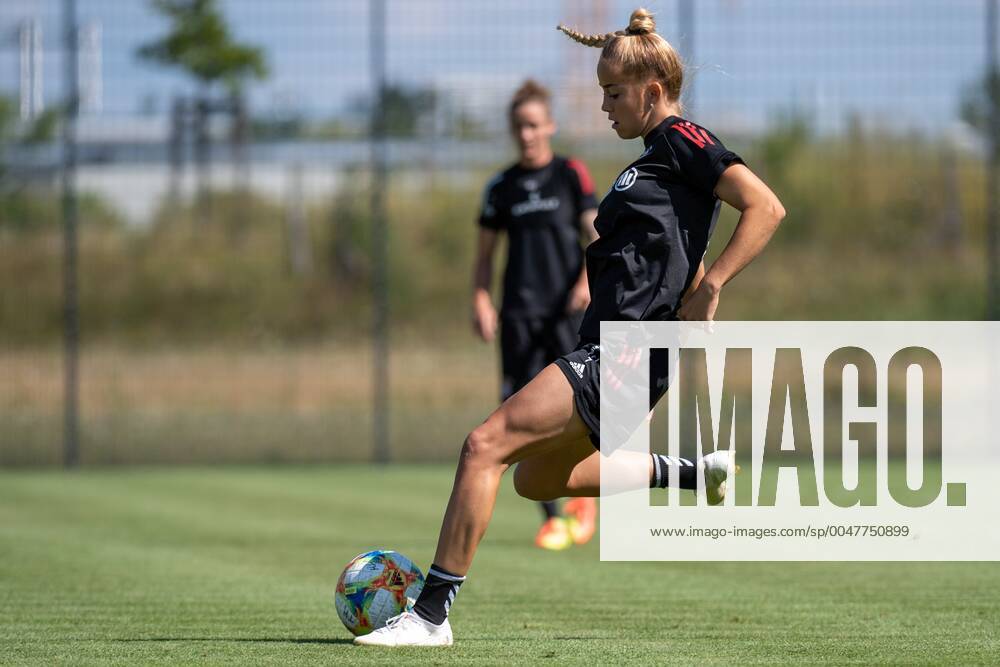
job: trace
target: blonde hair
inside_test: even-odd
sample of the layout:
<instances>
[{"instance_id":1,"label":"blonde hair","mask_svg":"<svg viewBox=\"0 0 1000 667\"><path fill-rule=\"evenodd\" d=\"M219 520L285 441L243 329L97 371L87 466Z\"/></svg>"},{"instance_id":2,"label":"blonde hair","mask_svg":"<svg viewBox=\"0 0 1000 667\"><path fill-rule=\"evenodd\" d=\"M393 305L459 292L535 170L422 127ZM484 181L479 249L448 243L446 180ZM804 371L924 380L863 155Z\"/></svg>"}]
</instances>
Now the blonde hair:
<instances>
[{"instance_id":1,"label":"blonde hair","mask_svg":"<svg viewBox=\"0 0 1000 667\"><path fill-rule=\"evenodd\" d=\"M519 106L528 102L538 102L544 105L551 115L551 95L548 89L544 86L532 79L526 79L513 95L509 104L508 113L509 118L513 120L513 114Z\"/></svg>"},{"instance_id":2,"label":"blonde hair","mask_svg":"<svg viewBox=\"0 0 1000 667\"><path fill-rule=\"evenodd\" d=\"M575 41L588 46L602 48L601 58L620 67L624 75L633 81L652 78L664 85L670 101L679 101L683 82L684 68L682 59L672 45L655 31L655 23L652 13L640 7L631 13L628 27L623 30L601 34L588 35L560 25L556 28Z\"/></svg>"}]
</instances>

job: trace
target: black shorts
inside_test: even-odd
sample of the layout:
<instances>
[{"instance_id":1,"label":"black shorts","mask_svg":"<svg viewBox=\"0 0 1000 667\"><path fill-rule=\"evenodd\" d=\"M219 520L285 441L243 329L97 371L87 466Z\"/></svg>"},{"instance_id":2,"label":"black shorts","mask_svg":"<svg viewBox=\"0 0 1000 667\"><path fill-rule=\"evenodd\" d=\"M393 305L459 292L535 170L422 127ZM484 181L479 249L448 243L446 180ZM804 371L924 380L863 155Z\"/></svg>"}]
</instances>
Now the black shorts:
<instances>
[{"instance_id":1,"label":"black shorts","mask_svg":"<svg viewBox=\"0 0 1000 667\"><path fill-rule=\"evenodd\" d=\"M555 363L565 375L573 389L575 405L580 416L590 432L589 437L593 445L600 451L600 411L601 401L600 378L600 346L595 342L582 342L576 350L557 359ZM649 411L666 392L670 384L669 369L669 355L667 350L654 348L646 361L649 365L649 393L647 398ZM629 394L627 388L614 391L609 398L613 400L629 401L642 400L642 398ZM640 424L622 425L622 431L614 435L617 441L624 442Z\"/></svg>"},{"instance_id":2,"label":"black shorts","mask_svg":"<svg viewBox=\"0 0 1000 667\"><path fill-rule=\"evenodd\" d=\"M548 365L560 357L570 352L577 346L579 325L582 317L582 313L554 318L535 318L505 317L501 318L500 341L502 377L501 401L505 400L521 389Z\"/></svg>"}]
</instances>

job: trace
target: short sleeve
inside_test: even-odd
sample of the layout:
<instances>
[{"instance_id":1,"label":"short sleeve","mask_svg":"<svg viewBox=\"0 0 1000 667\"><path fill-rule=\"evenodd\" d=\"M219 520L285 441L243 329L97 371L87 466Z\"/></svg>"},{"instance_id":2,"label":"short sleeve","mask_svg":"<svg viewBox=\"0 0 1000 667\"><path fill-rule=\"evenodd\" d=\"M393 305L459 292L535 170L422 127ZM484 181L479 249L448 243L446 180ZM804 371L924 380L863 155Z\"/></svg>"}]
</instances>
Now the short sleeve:
<instances>
[{"instance_id":1,"label":"short sleeve","mask_svg":"<svg viewBox=\"0 0 1000 667\"><path fill-rule=\"evenodd\" d=\"M499 200L499 186L502 180L500 174L489 181L484 189L481 206L478 226L495 230L500 230L506 227L506 219Z\"/></svg>"},{"instance_id":2,"label":"short sleeve","mask_svg":"<svg viewBox=\"0 0 1000 667\"><path fill-rule=\"evenodd\" d=\"M696 189L712 196L719 179L724 171L733 164L745 163L737 154L725 148L721 141L706 129L688 121L678 120L667 130L666 139L674 154L679 170Z\"/></svg>"},{"instance_id":3,"label":"short sleeve","mask_svg":"<svg viewBox=\"0 0 1000 667\"><path fill-rule=\"evenodd\" d=\"M573 190L575 198L574 204L575 210L581 213L585 211L597 208L598 204L595 193L593 181L584 163L578 159L570 158L566 162L571 178L574 182Z\"/></svg>"}]
</instances>

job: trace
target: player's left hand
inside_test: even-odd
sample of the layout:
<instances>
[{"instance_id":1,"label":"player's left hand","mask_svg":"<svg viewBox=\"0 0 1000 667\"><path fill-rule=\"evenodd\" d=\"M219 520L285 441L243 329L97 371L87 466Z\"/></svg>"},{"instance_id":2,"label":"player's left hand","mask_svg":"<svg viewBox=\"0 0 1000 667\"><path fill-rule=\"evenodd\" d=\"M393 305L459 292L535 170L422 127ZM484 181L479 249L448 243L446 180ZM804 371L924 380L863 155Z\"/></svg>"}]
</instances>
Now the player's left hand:
<instances>
[{"instance_id":1,"label":"player's left hand","mask_svg":"<svg viewBox=\"0 0 1000 667\"><path fill-rule=\"evenodd\" d=\"M718 304L720 292L717 288L712 288L703 281L697 289L685 298L678 312L679 319L685 321L713 321Z\"/></svg>"},{"instance_id":2,"label":"player's left hand","mask_svg":"<svg viewBox=\"0 0 1000 667\"><path fill-rule=\"evenodd\" d=\"M571 314L583 311L589 306L591 300L589 287L586 283L582 284L577 283L571 290L567 304L567 312Z\"/></svg>"}]
</instances>

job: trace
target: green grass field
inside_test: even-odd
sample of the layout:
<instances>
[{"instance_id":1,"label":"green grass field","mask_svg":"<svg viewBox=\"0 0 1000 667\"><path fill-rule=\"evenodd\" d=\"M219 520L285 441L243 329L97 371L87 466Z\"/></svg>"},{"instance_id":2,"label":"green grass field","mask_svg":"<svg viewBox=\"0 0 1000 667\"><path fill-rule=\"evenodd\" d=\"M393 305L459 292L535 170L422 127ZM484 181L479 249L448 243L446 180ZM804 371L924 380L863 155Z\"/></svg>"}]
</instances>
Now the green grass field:
<instances>
[{"instance_id":1,"label":"green grass field","mask_svg":"<svg viewBox=\"0 0 1000 667\"><path fill-rule=\"evenodd\" d=\"M457 642L451 649L385 651L355 648L333 609L333 587L341 568L353 555L373 547L397 548L427 568L453 471L448 466L104 469L73 473L26 471L0 473L0 663L71 664L105 663L356 664L420 663L505 664L668 664L831 663L1000 664L1000 564L600 563L596 543L562 553L541 552L530 545L540 513L505 485L492 526L451 615Z\"/></svg>"}]
</instances>

